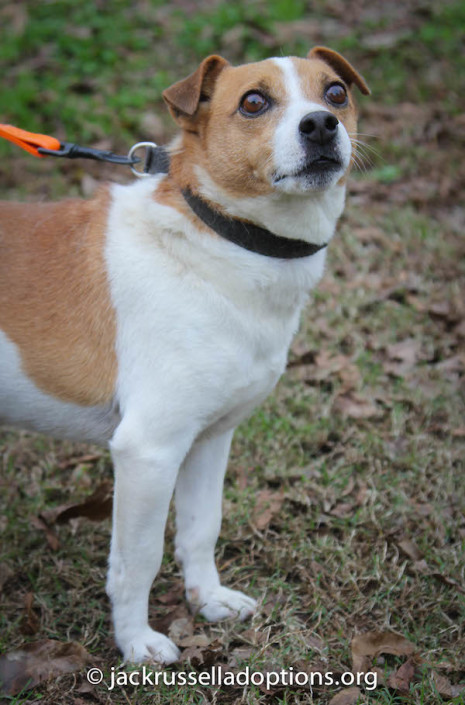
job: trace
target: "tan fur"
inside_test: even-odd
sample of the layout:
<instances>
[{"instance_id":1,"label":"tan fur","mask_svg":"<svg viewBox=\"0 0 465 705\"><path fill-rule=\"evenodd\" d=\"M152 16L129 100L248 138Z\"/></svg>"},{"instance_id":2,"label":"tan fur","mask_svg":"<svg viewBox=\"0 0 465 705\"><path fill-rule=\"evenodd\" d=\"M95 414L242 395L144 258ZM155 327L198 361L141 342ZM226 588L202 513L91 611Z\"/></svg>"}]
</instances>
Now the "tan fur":
<instances>
[{"instance_id":1,"label":"tan fur","mask_svg":"<svg viewBox=\"0 0 465 705\"><path fill-rule=\"evenodd\" d=\"M95 199L89 201L67 200L59 203L33 204L0 203L0 327L19 349L24 370L40 389L63 400L83 405L94 405L109 401L113 394L116 375L115 336L115 318L111 303L104 259L105 231L110 196L106 188L101 190Z\"/></svg>"},{"instance_id":2,"label":"tan fur","mask_svg":"<svg viewBox=\"0 0 465 705\"><path fill-rule=\"evenodd\" d=\"M262 88L283 103L286 99L282 73L272 60L238 67L222 66L221 80L217 81L212 99L207 103L200 102L197 110L190 120L190 128L182 133L182 150L173 154L170 173L178 186L195 188L197 181L192 165L199 165L208 172L217 185L233 196L240 197L270 193L271 187L263 178L264 170L270 165L273 134L276 127L276 115L266 114L259 120L246 120L237 114L239 98L249 90ZM177 121L185 126L186 116L182 115ZM255 166L255 174L250 172L251 163ZM228 137L224 140L225 130Z\"/></svg>"}]
</instances>

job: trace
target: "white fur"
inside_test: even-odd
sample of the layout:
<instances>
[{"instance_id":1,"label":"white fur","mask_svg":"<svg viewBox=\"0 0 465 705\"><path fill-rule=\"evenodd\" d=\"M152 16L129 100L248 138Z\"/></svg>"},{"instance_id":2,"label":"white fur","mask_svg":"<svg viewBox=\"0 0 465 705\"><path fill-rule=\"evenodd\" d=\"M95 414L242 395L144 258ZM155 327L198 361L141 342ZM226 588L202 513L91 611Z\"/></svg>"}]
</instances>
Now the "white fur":
<instances>
[{"instance_id":1,"label":"white fur","mask_svg":"<svg viewBox=\"0 0 465 705\"><path fill-rule=\"evenodd\" d=\"M276 128L274 142L274 159L277 178L273 185L279 191L292 194L307 194L311 181L307 178L292 176L305 166L305 153L298 127L304 116L315 111L327 110L328 114L332 114L323 104L308 100L303 92L296 66L291 57L272 59L283 73L288 96L287 107L283 118ZM343 123L338 122L336 139L342 163L341 169L333 175L332 183L333 187L346 171L349 165L352 151L351 142Z\"/></svg>"},{"instance_id":2,"label":"white fur","mask_svg":"<svg viewBox=\"0 0 465 705\"><path fill-rule=\"evenodd\" d=\"M222 486L233 429L270 393L285 368L288 350L308 294L324 272L325 250L303 259L279 260L249 252L213 234L198 229L178 211L157 202L154 192L164 176L156 176L125 187L113 186L105 254L117 324L116 348L118 368L114 405L120 416L108 409L82 409L55 401L38 390L21 370L18 352L6 337L0 337L0 352L6 361L0 376L0 407L7 423L18 423L25 418L38 430L87 436L93 425L96 440L106 441L120 419L110 443L115 469L114 517L107 589L112 600L116 638L126 660L170 663L178 657L177 646L148 626L148 595L162 560L164 528L171 498L175 490L177 519L176 556L184 571L187 600L210 621L232 616L242 619L253 613L257 603L242 593L221 586L214 560L214 549L220 528ZM232 199L199 170L201 192L235 216L248 218L279 235L321 243L330 241L344 202L344 188L335 184L321 192L278 192L257 198ZM300 118L314 106L303 97L291 60L275 60L284 72L289 90L288 108L276 130L275 157L277 168L294 170L301 157L296 136Z\"/></svg>"}]
</instances>

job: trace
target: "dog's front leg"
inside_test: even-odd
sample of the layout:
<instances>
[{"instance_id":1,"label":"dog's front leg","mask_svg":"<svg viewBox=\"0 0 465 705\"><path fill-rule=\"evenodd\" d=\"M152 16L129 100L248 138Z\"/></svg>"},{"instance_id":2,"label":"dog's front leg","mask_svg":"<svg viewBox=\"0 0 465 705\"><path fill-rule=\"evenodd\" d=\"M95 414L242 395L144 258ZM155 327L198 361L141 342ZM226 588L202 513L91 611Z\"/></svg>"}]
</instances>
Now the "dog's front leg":
<instances>
[{"instance_id":1,"label":"dog's front leg","mask_svg":"<svg viewBox=\"0 0 465 705\"><path fill-rule=\"evenodd\" d=\"M165 525L179 467L190 445L185 437L170 438L170 443L147 441L147 436L138 428L138 424L123 420L116 432L110 445L115 469L115 483L112 536L107 591L112 600L115 637L126 661L135 662L154 661L166 664L175 661L180 653L173 642L165 636L151 629L148 624L148 600L152 583L158 571L162 560Z\"/></svg>"},{"instance_id":2,"label":"dog's front leg","mask_svg":"<svg viewBox=\"0 0 465 705\"><path fill-rule=\"evenodd\" d=\"M185 582L187 600L194 611L199 612L210 621L217 621L228 618L236 617L242 620L253 614L256 608L256 601L241 592L221 586L214 558L214 550L220 530L223 482L233 431L218 436L197 442L191 450L179 472L176 485L176 558L182 566Z\"/></svg>"}]
</instances>

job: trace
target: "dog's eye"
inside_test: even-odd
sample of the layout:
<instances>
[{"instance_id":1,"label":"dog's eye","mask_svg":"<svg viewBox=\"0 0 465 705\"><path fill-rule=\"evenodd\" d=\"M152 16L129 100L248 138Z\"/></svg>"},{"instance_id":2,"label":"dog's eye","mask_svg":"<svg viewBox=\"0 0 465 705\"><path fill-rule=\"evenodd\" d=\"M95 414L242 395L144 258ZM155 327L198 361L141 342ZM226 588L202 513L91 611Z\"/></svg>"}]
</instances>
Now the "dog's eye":
<instances>
[{"instance_id":1,"label":"dog's eye","mask_svg":"<svg viewBox=\"0 0 465 705\"><path fill-rule=\"evenodd\" d=\"M347 105L348 99L347 92L344 86L338 83L330 85L325 92L325 97L327 102L335 106L340 107Z\"/></svg>"},{"instance_id":2,"label":"dog's eye","mask_svg":"<svg viewBox=\"0 0 465 705\"><path fill-rule=\"evenodd\" d=\"M255 92L250 92L243 97L240 104L240 112L246 116L256 116L264 111L268 108L269 104L268 100L261 93Z\"/></svg>"}]
</instances>

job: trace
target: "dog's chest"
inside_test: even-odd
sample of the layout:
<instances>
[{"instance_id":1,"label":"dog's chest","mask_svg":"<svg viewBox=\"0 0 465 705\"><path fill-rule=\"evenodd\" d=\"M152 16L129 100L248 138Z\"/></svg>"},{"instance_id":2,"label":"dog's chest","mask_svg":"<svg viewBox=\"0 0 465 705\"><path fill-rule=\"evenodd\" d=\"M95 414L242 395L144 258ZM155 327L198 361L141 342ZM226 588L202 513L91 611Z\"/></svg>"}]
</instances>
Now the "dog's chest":
<instances>
[{"instance_id":1,"label":"dog's chest","mask_svg":"<svg viewBox=\"0 0 465 705\"><path fill-rule=\"evenodd\" d=\"M158 288L143 302L139 297L138 306L120 317L119 355L120 359L120 387L123 398L128 392L133 397L139 395L140 403L149 405L155 411L160 399L166 414L179 414L202 419L202 427L217 432L233 427L249 415L253 408L263 401L274 387L285 368L288 348L298 323L298 311L284 320L265 307L261 307L252 302L247 308L240 307L218 295L207 286L196 287L184 281L179 283L175 291L171 286L168 300Z\"/></svg>"},{"instance_id":2,"label":"dog's chest","mask_svg":"<svg viewBox=\"0 0 465 705\"><path fill-rule=\"evenodd\" d=\"M283 309L276 291L276 301L269 292L259 292L249 297L239 290L237 298L227 296L213 284L191 271L175 271L159 252L153 258L145 257L123 277L113 277L113 293L118 320L118 337L117 344L119 364L118 399L123 408L133 400L155 418L162 410L164 418L197 418L202 429L226 430L243 420L271 391L285 368L288 348L296 329L301 306L297 305Z\"/></svg>"}]
</instances>

